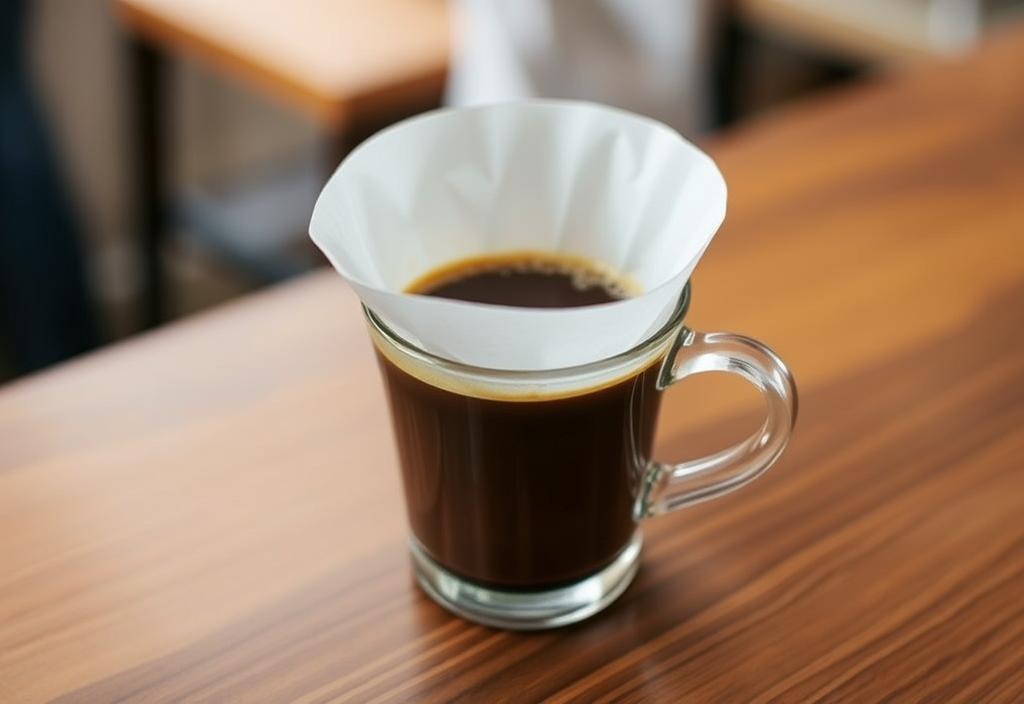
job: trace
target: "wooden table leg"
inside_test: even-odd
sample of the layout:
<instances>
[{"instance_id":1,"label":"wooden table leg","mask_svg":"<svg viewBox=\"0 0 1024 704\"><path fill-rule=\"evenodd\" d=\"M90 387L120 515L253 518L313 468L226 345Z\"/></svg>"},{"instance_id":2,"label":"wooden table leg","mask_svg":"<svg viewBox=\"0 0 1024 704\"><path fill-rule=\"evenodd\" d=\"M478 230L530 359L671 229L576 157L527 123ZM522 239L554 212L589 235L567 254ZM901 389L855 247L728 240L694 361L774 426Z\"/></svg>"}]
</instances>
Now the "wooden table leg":
<instances>
[{"instance_id":1,"label":"wooden table leg","mask_svg":"<svg viewBox=\"0 0 1024 704\"><path fill-rule=\"evenodd\" d=\"M737 87L745 76L742 71L742 54L744 47L749 44L749 39L745 32L733 3L725 3L718 18L719 23L716 43L713 56L712 95L712 128L717 129L728 125L737 119L739 111Z\"/></svg>"},{"instance_id":2,"label":"wooden table leg","mask_svg":"<svg viewBox=\"0 0 1024 704\"><path fill-rule=\"evenodd\" d=\"M339 164L356 145L353 141L353 136L348 130L342 129L325 132L322 139L320 169L324 183L332 175Z\"/></svg>"},{"instance_id":3,"label":"wooden table leg","mask_svg":"<svg viewBox=\"0 0 1024 704\"><path fill-rule=\"evenodd\" d=\"M164 204L166 180L164 139L166 120L165 78L166 70L165 60L154 47L138 39L132 39L130 43L134 121L134 173L137 186L136 194L139 202L137 252L141 276L140 321L143 328L151 328L163 322L166 316L166 279L161 254L162 247L165 237Z\"/></svg>"}]
</instances>

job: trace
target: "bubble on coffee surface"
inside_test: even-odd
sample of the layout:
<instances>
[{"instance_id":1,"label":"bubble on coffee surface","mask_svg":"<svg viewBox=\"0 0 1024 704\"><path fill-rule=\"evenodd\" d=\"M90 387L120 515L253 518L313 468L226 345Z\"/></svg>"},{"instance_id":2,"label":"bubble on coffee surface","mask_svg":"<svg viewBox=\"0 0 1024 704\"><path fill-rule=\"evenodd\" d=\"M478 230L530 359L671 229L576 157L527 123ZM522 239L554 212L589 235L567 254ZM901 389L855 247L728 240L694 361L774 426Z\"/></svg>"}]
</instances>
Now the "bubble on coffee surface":
<instances>
[{"instance_id":1,"label":"bubble on coffee surface","mask_svg":"<svg viewBox=\"0 0 1024 704\"><path fill-rule=\"evenodd\" d=\"M603 288L612 298L625 298L633 295L627 289L625 284L608 272L584 271L576 269L565 272L571 276L573 286L582 290L597 287Z\"/></svg>"},{"instance_id":2,"label":"bubble on coffee surface","mask_svg":"<svg viewBox=\"0 0 1024 704\"><path fill-rule=\"evenodd\" d=\"M634 294L630 293L620 279L610 268L593 261L575 257L571 260L561 259L557 254L547 258L536 254L535 257L504 263L494 262L491 269L482 264L479 270L466 273L480 273L491 271L507 276L516 273L533 273L549 275L563 275L569 277L573 286L581 291L593 288L602 288L613 298L624 298Z\"/></svg>"}]
</instances>

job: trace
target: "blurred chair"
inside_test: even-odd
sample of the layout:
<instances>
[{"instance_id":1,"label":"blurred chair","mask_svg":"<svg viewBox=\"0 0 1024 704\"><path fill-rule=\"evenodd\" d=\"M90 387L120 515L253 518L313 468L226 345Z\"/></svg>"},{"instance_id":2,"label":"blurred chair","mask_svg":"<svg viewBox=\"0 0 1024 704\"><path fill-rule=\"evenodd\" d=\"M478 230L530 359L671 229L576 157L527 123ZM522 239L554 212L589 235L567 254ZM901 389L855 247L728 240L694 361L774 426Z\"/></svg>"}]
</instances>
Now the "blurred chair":
<instances>
[{"instance_id":1,"label":"blurred chair","mask_svg":"<svg viewBox=\"0 0 1024 704\"><path fill-rule=\"evenodd\" d=\"M443 0L163 0L115 0L118 14L130 34L135 94L137 170L141 202L140 253L144 278L144 319L147 326L159 323L165 315L164 274L160 255L167 229L164 204L167 200L165 140L169 113L164 83L167 57L185 56L258 91L270 99L300 111L323 130L326 165L331 170L351 147L378 126L439 104L447 69L449 49L449 11ZM187 228L211 233L222 242L241 219L208 198L175 209ZM236 194L233 203L275 223L290 187L270 178L265 194ZM268 277L287 275L289 269L282 256L264 262ZM246 233L235 233L228 239L244 241Z\"/></svg>"},{"instance_id":2,"label":"blurred chair","mask_svg":"<svg viewBox=\"0 0 1024 704\"><path fill-rule=\"evenodd\" d=\"M67 189L60 173L45 120L31 86L26 61L26 3L22 0L0 0L0 350L16 373L30 372L88 349L97 343L96 325L91 300L84 278L78 227Z\"/></svg>"}]
</instances>

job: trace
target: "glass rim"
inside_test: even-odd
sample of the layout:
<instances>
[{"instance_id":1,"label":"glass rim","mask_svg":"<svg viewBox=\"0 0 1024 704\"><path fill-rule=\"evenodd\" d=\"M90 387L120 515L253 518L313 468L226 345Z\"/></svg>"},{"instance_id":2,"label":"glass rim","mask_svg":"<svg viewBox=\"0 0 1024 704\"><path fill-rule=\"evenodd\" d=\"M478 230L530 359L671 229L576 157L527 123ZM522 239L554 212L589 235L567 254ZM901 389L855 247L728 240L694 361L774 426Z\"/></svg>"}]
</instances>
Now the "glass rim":
<instances>
[{"instance_id":1,"label":"glass rim","mask_svg":"<svg viewBox=\"0 0 1024 704\"><path fill-rule=\"evenodd\" d=\"M655 332L631 348L611 356L577 365L533 370L515 370L486 367L464 363L432 353L405 339L385 323L382 318L365 304L361 303L364 315L373 330L401 352L423 363L464 375L479 377L496 378L506 382L519 380L532 381L575 375L590 374L621 365L639 356L645 356L666 342L667 338L681 325L688 311L691 298L691 283L687 281L669 319Z\"/></svg>"}]
</instances>

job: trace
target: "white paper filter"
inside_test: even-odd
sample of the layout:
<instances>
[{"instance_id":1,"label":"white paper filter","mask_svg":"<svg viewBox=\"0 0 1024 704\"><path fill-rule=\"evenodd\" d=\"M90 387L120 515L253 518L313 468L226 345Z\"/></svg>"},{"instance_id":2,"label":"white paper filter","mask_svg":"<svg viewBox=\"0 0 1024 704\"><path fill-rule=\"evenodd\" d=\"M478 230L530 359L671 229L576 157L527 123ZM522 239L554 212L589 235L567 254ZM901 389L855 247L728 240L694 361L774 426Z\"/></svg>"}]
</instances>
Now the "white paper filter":
<instances>
[{"instance_id":1,"label":"white paper filter","mask_svg":"<svg viewBox=\"0 0 1024 704\"><path fill-rule=\"evenodd\" d=\"M435 354L467 364L495 369L536 370L573 366L613 356L644 340L668 319L687 279L725 216L726 185L713 160L670 128L651 119L595 104L560 101L527 101L479 107L436 111L399 123L364 142L343 161L320 194L310 222L310 236L365 303L406 339ZM446 263L473 256L520 250L556 251L594 258L627 276L642 286L642 295L602 305L560 309L531 309L470 303L401 293L412 281Z\"/></svg>"}]
</instances>

